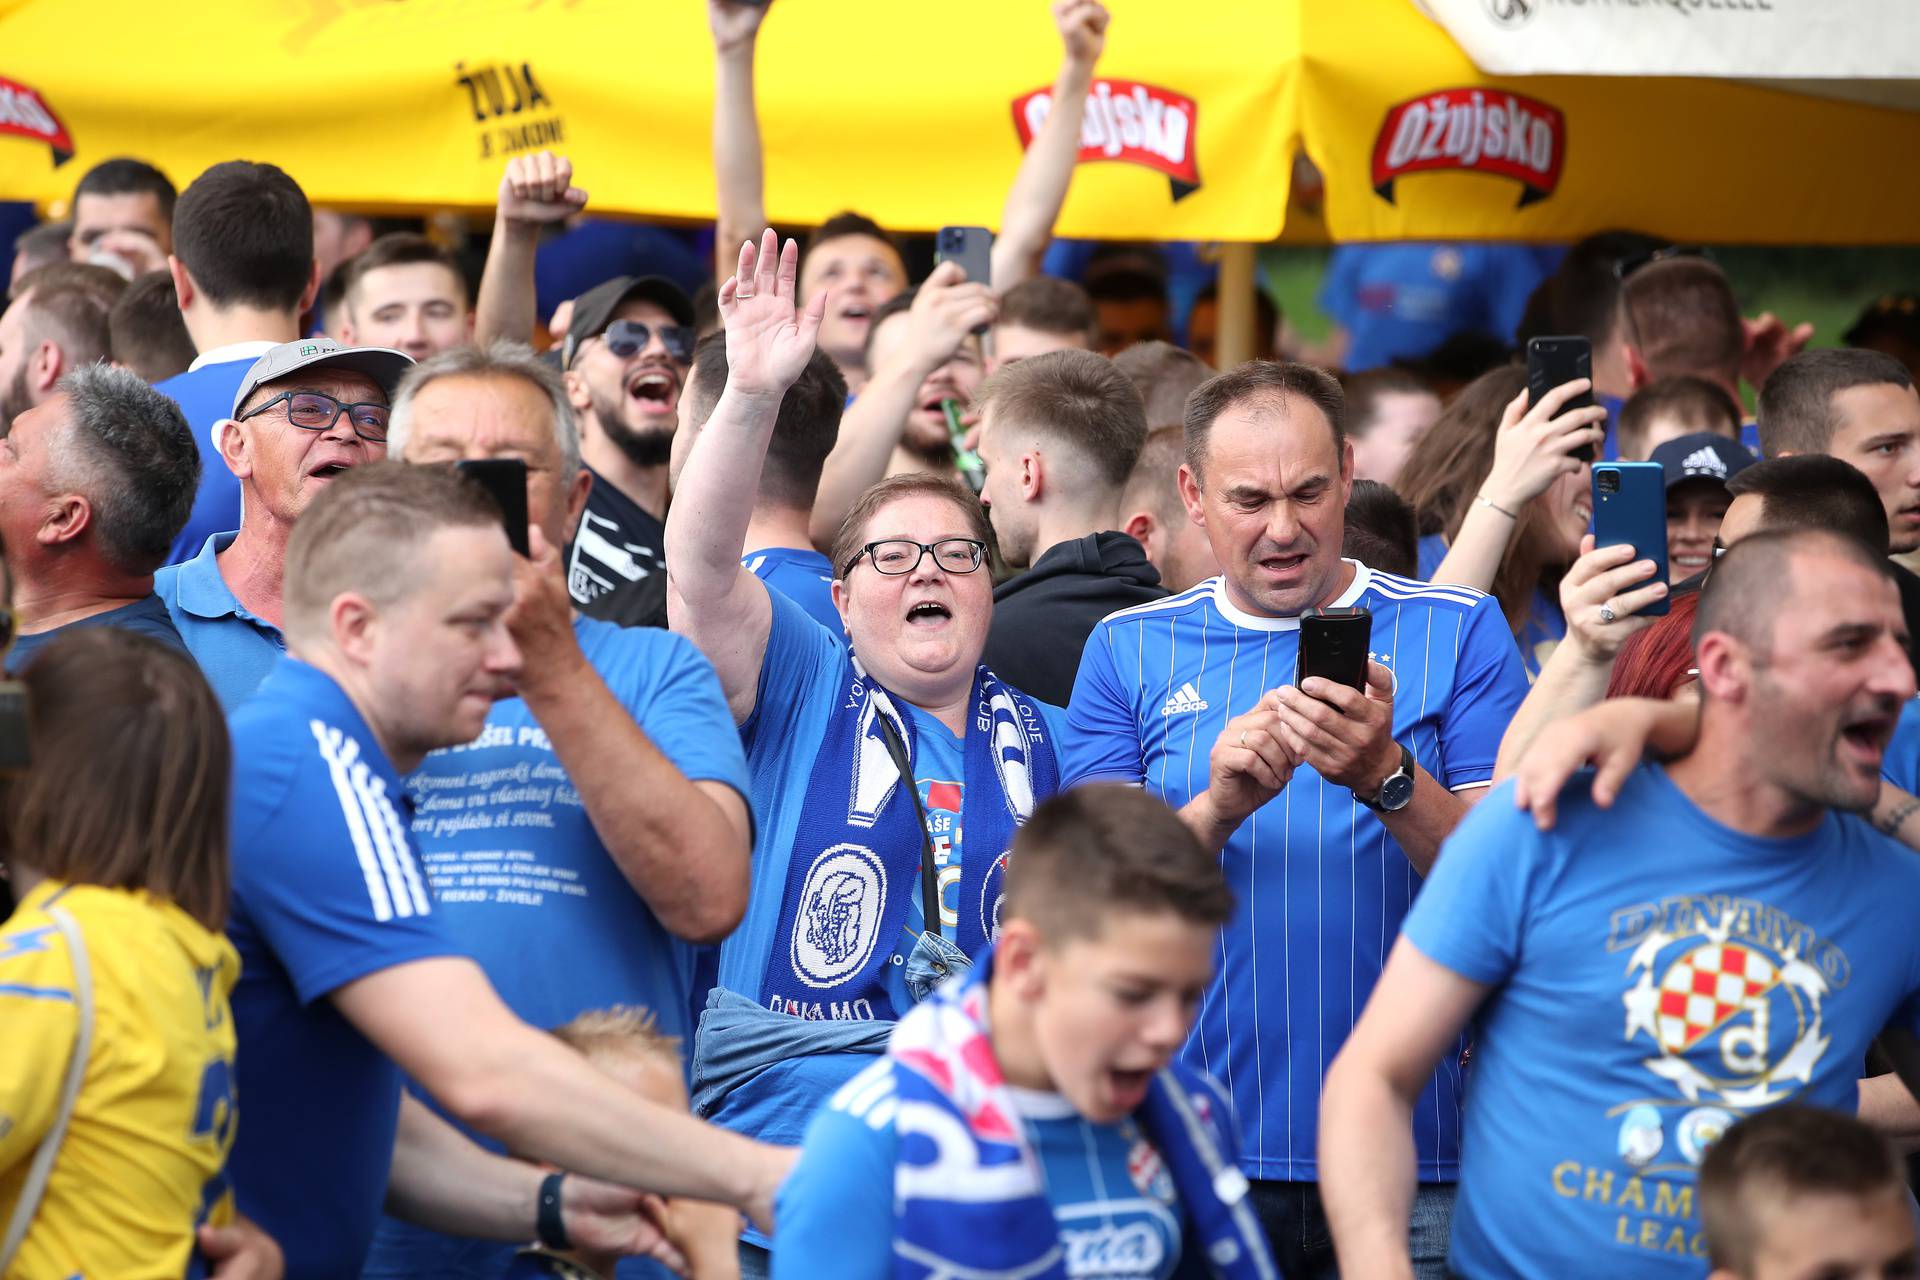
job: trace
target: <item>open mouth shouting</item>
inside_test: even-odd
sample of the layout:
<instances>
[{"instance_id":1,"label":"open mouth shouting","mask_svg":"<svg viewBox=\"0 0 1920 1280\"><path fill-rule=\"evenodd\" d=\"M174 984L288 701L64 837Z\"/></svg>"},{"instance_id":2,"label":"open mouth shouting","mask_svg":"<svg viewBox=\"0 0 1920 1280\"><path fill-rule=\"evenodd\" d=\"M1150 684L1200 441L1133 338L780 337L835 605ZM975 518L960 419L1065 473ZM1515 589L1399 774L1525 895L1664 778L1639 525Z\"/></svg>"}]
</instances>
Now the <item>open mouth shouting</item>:
<instances>
[{"instance_id":1,"label":"open mouth shouting","mask_svg":"<svg viewBox=\"0 0 1920 1280\"><path fill-rule=\"evenodd\" d=\"M1897 726L1897 714L1880 711L1851 715L1843 722L1840 737L1844 756L1864 768L1877 771L1880 767L1887 747Z\"/></svg>"},{"instance_id":2,"label":"open mouth shouting","mask_svg":"<svg viewBox=\"0 0 1920 1280\"><path fill-rule=\"evenodd\" d=\"M914 629L935 630L942 629L953 620L952 609L947 605L939 601L931 600L922 600L910 606L906 611L905 618L908 625Z\"/></svg>"},{"instance_id":3,"label":"open mouth shouting","mask_svg":"<svg viewBox=\"0 0 1920 1280\"><path fill-rule=\"evenodd\" d=\"M642 414L650 416L668 416L676 412L680 381L674 370L660 365L646 365L636 369L628 378L625 385L626 395Z\"/></svg>"}]
</instances>

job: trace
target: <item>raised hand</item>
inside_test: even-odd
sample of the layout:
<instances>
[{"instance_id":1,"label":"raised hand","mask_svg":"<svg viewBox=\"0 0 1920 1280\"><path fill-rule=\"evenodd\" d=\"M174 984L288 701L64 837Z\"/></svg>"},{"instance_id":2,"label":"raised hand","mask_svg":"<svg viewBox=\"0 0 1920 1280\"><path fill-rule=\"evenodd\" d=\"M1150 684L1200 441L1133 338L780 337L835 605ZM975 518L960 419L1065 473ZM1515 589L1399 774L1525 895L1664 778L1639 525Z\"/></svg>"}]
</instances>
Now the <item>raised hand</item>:
<instances>
[{"instance_id":1,"label":"raised hand","mask_svg":"<svg viewBox=\"0 0 1920 1280\"><path fill-rule=\"evenodd\" d=\"M948 262L938 265L918 289L909 311L907 336L904 349L927 372L951 359L975 329L990 324L997 314L997 301L987 282L968 282L959 263Z\"/></svg>"},{"instance_id":2,"label":"raised hand","mask_svg":"<svg viewBox=\"0 0 1920 1280\"><path fill-rule=\"evenodd\" d=\"M755 40L768 5L747 3L742 0L708 0L708 14L716 50L723 53L751 45Z\"/></svg>"},{"instance_id":3,"label":"raised hand","mask_svg":"<svg viewBox=\"0 0 1920 1280\"><path fill-rule=\"evenodd\" d=\"M1804 349L1813 335L1814 327L1811 323L1802 323L1790 329L1770 311L1755 317L1742 319L1744 349L1740 365L1741 376L1758 392L1776 368L1788 358Z\"/></svg>"},{"instance_id":4,"label":"raised hand","mask_svg":"<svg viewBox=\"0 0 1920 1280\"><path fill-rule=\"evenodd\" d=\"M1510 513L1518 513L1521 506L1546 491L1559 476L1576 470L1583 463L1572 456L1572 450L1599 443L1604 437L1605 409L1596 405L1560 413L1567 401L1592 387L1589 379L1574 379L1547 392L1537 405L1529 407L1526 389L1507 405L1495 439L1495 462L1481 488L1481 496Z\"/></svg>"},{"instance_id":5,"label":"raised hand","mask_svg":"<svg viewBox=\"0 0 1920 1280\"><path fill-rule=\"evenodd\" d=\"M1064 42L1068 60L1089 67L1096 64L1104 49L1104 39L1110 16L1107 9L1096 0L1056 0L1052 7L1055 22Z\"/></svg>"},{"instance_id":6,"label":"raised hand","mask_svg":"<svg viewBox=\"0 0 1920 1280\"><path fill-rule=\"evenodd\" d=\"M508 222L536 225L560 221L584 209L588 198L587 191L572 185L572 165L568 158L544 150L527 155L516 156L509 160L498 192L498 215Z\"/></svg>"},{"instance_id":7,"label":"raised hand","mask_svg":"<svg viewBox=\"0 0 1920 1280\"><path fill-rule=\"evenodd\" d=\"M765 231L758 249L751 241L742 243L736 273L720 286L717 301L726 336L729 370L728 389L739 393L780 398L803 371L815 348L829 290L820 290L803 311L796 308L798 257L798 244L790 238L782 249L772 228Z\"/></svg>"}]
</instances>

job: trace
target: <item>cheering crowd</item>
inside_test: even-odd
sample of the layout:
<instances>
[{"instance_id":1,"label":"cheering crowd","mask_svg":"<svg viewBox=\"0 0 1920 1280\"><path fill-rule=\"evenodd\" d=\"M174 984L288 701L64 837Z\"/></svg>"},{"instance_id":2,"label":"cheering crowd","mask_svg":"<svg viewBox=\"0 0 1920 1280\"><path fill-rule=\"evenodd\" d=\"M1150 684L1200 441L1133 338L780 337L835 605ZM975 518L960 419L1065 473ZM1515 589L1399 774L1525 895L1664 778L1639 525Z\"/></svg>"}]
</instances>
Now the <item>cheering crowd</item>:
<instances>
[{"instance_id":1,"label":"cheering crowd","mask_svg":"<svg viewBox=\"0 0 1920 1280\"><path fill-rule=\"evenodd\" d=\"M1740 308L1712 256L1626 232L1591 236L1515 292L1496 341L1397 362L1355 309L1326 349L1214 370L1211 297L1180 315L1151 253L1096 253L1074 280L1045 271L1109 17L1096 0L1057 0L1057 104L1021 162L983 280L944 260L916 286L886 229L851 211L784 242L766 223L753 71L764 5L715 0L716 284L693 296L663 275L601 275L543 306L539 255L588 205L565 156L509 160L478 290L442 244L320 209L272 163L217 163L180 188L144 160L110 159L79 179L68 218L20 238L0 332L0 522L11 647L0 705L0 1265L5 1277L1075 1277L1894 1277L1920 1274L1903 1154L1920 1141L1920 712L1913 662L1920 596L1920 326L1911 297L1877 304L1836 349ZM1592 462L1652 460L1665 495L1665 547L1596 543ZM1327 609L1367 621L1351 683L1301 671L1304 629ZM1586 338L1593 373L1537 394L1515 350L1543 334ZM1259 349L1292 345L1267 314Z\"/></svg>"}]
</instances>

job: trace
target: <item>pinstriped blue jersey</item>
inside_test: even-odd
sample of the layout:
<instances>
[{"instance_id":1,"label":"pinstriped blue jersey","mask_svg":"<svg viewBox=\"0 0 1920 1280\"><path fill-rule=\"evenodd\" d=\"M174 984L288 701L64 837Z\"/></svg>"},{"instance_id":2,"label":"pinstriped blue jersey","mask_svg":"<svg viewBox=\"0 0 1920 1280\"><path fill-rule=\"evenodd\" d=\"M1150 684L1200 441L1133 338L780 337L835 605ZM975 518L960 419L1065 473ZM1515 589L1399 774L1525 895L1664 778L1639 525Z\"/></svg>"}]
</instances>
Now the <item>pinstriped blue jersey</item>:
<instances>
[{"instance_id":1,"label":"pinstriped blue jersey","mask_svg":"<svg viewBox=\"0 0 1920 1280\"><path fill-rule=\"evenodd\" d=\"M231 801L232 906L227 931L243 963L231 1000L237 1037L237 1084L246 1111L229 1160L240 1211L262 1225L286 1252L288 1280L358 1275L381 1208L391 1163L402 1086L399 1068L339 1013L328 998L337 989L380 970L460 950L445 934L409 834L410 809L399 778L368 725L338 683L311 665L286 657L230 719L234 773Z\"/></svg>"},{"instance_id":2,"label":"pinstriped blue jersey","mask_svg":"<svg viewBox=\"0 0 1920 1280\"><path fill-rule=\"evenodd\" d=\"M1327 1067L1364 1006L1421 880L1375 813L1303 765L1282 792L1243 823L1224 848L1221 862L1237 898L1236 916L1219 936L1215 975L1184 1055L1229 1089L1240 1126L1243 1163L1252 1178L1315 1181L1319 1092ZM1096 626L1082 657L1064 739L1066 785L1102 778L1141 784L1177 809L1207 789L1210 749L1228 719L1252 709L1265 692L1295 680L1298 619L1251 616L1233 606L1219 578L1177 596L1116 613ZM1395 673L1394 736L1440 784L1460 791L1490 781L1499 741L1528 687L1519 654L1495 599L1464 587L1436 586L1373 571L1352 561L1354 581L1332 604L1371 610L1371 657ZM1458 1055L1448 1055L1415 1109L1420 1177L1449 1181L1457 1176L1461 1078Z\"/></svg>"}]
</instances>

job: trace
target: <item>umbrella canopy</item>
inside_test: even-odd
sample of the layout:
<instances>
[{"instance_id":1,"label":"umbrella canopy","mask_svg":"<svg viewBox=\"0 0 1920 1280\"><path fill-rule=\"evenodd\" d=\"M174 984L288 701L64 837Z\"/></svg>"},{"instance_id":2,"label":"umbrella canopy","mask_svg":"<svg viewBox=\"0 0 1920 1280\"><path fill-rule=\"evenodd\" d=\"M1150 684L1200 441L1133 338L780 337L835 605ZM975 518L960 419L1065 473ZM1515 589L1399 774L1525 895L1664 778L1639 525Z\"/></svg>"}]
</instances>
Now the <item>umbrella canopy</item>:
<instances>
[{"instance_id":1,"label":"umbrella canopy","mask_svg":"<svg viewBox=\"0 0 1920 1280\"><path fill-rule=\"evenodd\" d=\"M1920 146L1920 115L1891 106L1912 97L1912 81L1888 80L1920 66L1910 14L1875 22L1867 11L1903 7L1902 0L1823 0L1817 5L1770 0L1620 0L1425 0L1449 25L1430 20L1409 0L1343 0L1303 5L1300 37L1309 70L1298 79L1305 150L1325 175L1325 219L1332 239L1454 238L1571 239L1612 226L1644 229L1679 241L1769 243L1911 243L1920 229L1911 212L1920 196L1920 174L1904 159ZM1634 66L1739 75L1763 65L1821 77L1760 86L1724 77L1619 74ZM1595 74L1495 75L1478 69L1449 31L1457 29L1489 65ZM1772 35L1726 54L1729 28L1737 33L1765 18ZM1826 55L1776 59L1777 45L1818 43ZM1900 46L1881 57L1872 52L1877 41ZM1879 78L1849 80L1849 67Z\"/></svg>"},{"instance_id":2,"label":"umbrella canopy","mask_svg":"<svg viewBox=\"0 0 1920 1280\"><path fill-rule=\"evenodd\" d=\"M1679 240L1872 244L1914 240L1920 115L1901 108L1913 98L1910 22L1814 21L1811 6L1770 0L1681 0L1603 5L1587 0L1423 0L1502 74L1485 72L1416 0L1118 0L1083 134L1082 164L1057 230L1065 236L1268 241L1282 229L1294 156L1303 147L1325 177L1324 233L1336 240L1407 238L1569 239L1609 226L1639 226ZM699 0L214 0L187 6L125 0L0 0L0 198L63 201L89 165L118 154L151 158L183 185L209 164L236 156L276 161L319 203L376 211L490 207L507 156L545 146L571 156L597 212L700 221L713 216L711 47ZM1046 113L1060 50L1043 0L984 0L948 9L880 0L778 0L761 36L758 73L770 216L803 225L852 207L900 230L995 222L1025 141ZM1770 57L1763 43L1722 65L1705 56L1743 4L1769 17L1774 45L1825 41L1828 55L1777 61L1802 79L1783 90L1726 78ZM1638 33L1615 49L1591 34L1606 15ZM1713 71L1710 76L1618 77L1638 59L1658 70ZM1821 0L1830 9L1899 8L1908 0Z\"/></svg>"},{"instance_id":3,"label":"umbrella canopy","mask_svg":"<svg viewBox=\"0 0 1920 1280\"><path fill-rule=\"evenodd\" d=\"M315 202L366 209L490 208L507 157L544 146L571 156L596 212L699 220L713 217L711 40L700 0L308 0L215 0L192 6L113 0L0 0L0 197L63 200L89 165L118 154L150 158L182 185L211 163L238 157L275 161L295 177ZM980 0L954 9L878 0L778 0L759 41L758 82L770 216L803 225L854 207L899 230L996 223L1027 137L1045 114L1062 51L1044 0ZM1269 240L1281 229L1294 144L1286 88L1298 65L1291 0L1232 0L1197 18L1191 6L1120 5L1083 135L1083 164L1059 228L1067 236Z\"/></svg>"}]
</instances>

